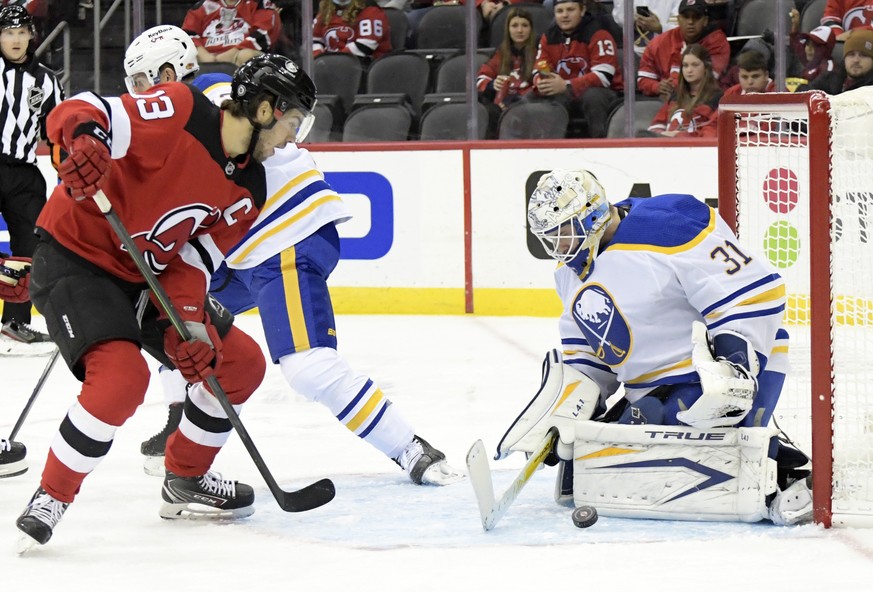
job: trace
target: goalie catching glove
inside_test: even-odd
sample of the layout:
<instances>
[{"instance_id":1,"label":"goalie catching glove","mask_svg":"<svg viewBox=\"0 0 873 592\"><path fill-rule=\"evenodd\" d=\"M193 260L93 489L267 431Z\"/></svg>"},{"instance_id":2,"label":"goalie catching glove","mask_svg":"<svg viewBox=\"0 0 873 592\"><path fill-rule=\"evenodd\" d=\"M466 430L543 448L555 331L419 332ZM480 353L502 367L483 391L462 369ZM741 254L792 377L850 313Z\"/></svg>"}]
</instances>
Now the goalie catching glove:
<instances>
[{"instance_id":1,"label":"goalie catching glove","mask_svg":"<svg viewBox=\"0 0 873 592\"><path fill-rule=\"evenodd\" d=\"M572 460L575 437L575 425L578 421L591 419L599 403L600 388L594 381L571 366L564 364L561 352L553 349L547 354L543 363L541 387L519 416L514 421L498 445L495 460L504 458L514 451L532 452L536 450L549 430L554 427L558 429L559 435L554 453L562 460Z\"/></svg>"},{"instance_id":2,"label":"goalie catching glove","mask_svg":"<svg viewBox=\"0 0 873 592\"><path fill-rule=\"evenodd\" d=\"M64 124L63 137L68 156L57 168L59 176L64 183L70 196L78 201L95 195L106 180L112 165L111 152L111 142L108 131L95 121L74 117Z\"/></svg>"},{"instance_id":3,"label":"goalie catching glove","mask_svg":"<svg viewBox=\"0 0 873 592\"><path fill-rule=\"evenodd\" d=\"M191 336L189 341L183 340L174 326L170 326L164 333L164 351L188 382L192 384L205 380L210 376L217 372L222 360L222 343L217 331L207 316L205 322L185 321L184 323Z\"/></svg>"},{"instance_id":4,"label":"goalie catching glove","mask_svg":"<svg viewBox=\"0 0 873 592\"><path fill-rule=\"evenodd\" d=\"M26 257L6 257L0 253L0 300L12 303L21 303L29 300L29 288L31 259Z\"/></svg>"},{"instance_id":5,"label":"goalie catching glove","mask_svg":"<svg viewBox=\"0 0 873 592\"><path fill-rule=\"evenodd\" d=\"M751 409L757 392L757 377L760 367L755 350L743 336L729 330L715 336L715 346L711 341L706 325L696 320L692 325L692 363L700 378L702 394L687 410L678 412L676 416L680 421L699 429L735 426L744 419Z\"/></svg>"}]
</instances>

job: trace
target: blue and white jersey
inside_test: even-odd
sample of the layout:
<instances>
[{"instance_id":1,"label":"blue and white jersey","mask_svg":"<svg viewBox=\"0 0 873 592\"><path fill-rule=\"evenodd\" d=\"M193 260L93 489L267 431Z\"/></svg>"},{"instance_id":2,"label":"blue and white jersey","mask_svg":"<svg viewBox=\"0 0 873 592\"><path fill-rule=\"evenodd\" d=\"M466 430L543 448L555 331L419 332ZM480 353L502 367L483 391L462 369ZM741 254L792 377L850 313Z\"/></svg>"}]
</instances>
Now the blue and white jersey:
<instances>
[{"instance_id":1,"label":"blue and white jersey","mask_svg":"<svg viewBox=\"0 0 873 592\"><path fill-rule=\"evenodd\" d=\"M352 218L350 212L340 196L327 184L309 152L291 144L278 150L263 163L266 172L267 190L268 197L255 222L242 241L227 253L225 260L229 268L244 269L255 267L271 257L298 243L329 222L340 223ZM230 97L231 76L221 73L211 73L196 77L192 84L203 92L214 103L220 105L223 100Z\"/></svg>"},{"instance_id":2,"label":"blue and white jersey","mask_svg":"<svg viewBox=\"0 0 873 592\"><path fill-rule=\"evenodd\" d=\"M753 344L763 368L784 373L787 369L787 332L780 328L786 300L784 281L763 258L746 250L716 212L691 195L669 195L627 200L616 205L629 208L610 242L597 257L588 276L583 280L570 268L561 264L556 271L556 286L565 308L559 324L565 361L599 383L603 397L608 397L622 382L632 403L658 386L699 381L691 360L691 327L694 320L703 320L713 335L725 330L737 331Z\"/></svg>"},{"instance_id":3,"label":"blue and white jersey","mask_svg":"<svg viewBox=\"0 0 873 592\"><path fill-rule=\"evenodd\" d=\"M309 152L290 143L284 148L278 150L263 163L266 172L268 197L255 222L243 239L226 256L226 264L233 269L245 269L257 266L267 259L311 235L327 223L340 223L350 219L351 214L339 195L327 184Z\"/></svg>"}]
</instances>

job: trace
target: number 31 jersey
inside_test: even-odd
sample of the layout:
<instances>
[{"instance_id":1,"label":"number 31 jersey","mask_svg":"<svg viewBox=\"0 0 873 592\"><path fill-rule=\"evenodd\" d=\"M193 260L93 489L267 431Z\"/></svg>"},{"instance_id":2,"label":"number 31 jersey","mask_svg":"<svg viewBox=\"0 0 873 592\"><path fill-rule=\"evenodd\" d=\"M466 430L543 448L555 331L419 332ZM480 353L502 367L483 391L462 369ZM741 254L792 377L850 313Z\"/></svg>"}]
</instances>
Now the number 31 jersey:
<instances>
[{"instance_id":1,"label":"number 31 jersey","mask_svg":"<svg viewBox=\"0 0 873 592\"><path fill-rule=\"evenodd\" d=\"M730 229L714 210L691 195L663 195L650 198L629 199L616 205L625 213L610 243L597 255L589 275L583 279L563 264L556 271L556 286L564 306L560 327L565 361L600 383L603 396L611 395L622 382L632 402L659 386L699 381L691 361L691 328L693 320L703 320L713 335L725 330L737 331L753 344L763 368L785 372L787 359L787 334L781 326L786 299L784 282L763 258L741 246Z\"/></svg>"}]
</instances>

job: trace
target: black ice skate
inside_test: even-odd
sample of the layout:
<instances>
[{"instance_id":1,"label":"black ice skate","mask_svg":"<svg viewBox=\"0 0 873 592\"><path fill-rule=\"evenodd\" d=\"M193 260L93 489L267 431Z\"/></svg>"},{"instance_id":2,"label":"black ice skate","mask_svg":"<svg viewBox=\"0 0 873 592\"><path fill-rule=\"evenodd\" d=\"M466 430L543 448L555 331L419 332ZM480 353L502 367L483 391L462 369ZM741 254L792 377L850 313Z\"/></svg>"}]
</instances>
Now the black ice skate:
<instances>
[{"instance_id":1,"label":"black ice skate","mask_svg":"<svg viewBox=\"0 0 873 592\"><path fill-rule=\"evenodd\" d=\"M48 334L39 331L29 325L29 324L13 320L3 324L0 334L1 334L13 340L28 344L37 343L50 343L51 339Z\"/></svg>"},{"instance_id":2,"label":"black ice skate","mask_svg":"<svg viewBox=\"0 0 873 592\"><path fill-rule=\"evenodd\" d=\"M141 452L146 458L144 462L144 470L147 474L155 476L163 476L165 471L164 466L164 460L166 444L169 437L178 427L181 421L183 410L183 403L176 403L169 406L167 423L161 431L145 441L141 442Z\"/></svg>"},{"instance_id":3,"label":"black ice skate","mask_svg":"<svg viewBox=\"0 0 873 592\"><path fill-rule=\"evenodd\" d=\"M464 475L447 464L444 453L430 446L428 442L417 436L413 436L413 440L395 460L407 473L414 484L447 485L463 479Z\"/></svg>"},{"instance_id":4,"label":"black ice skate","mask_svg":"<svg viewBox=\"0 0 873 592\"><path fill-rule=\"evenodd\" d=\"M204 518L223 519L242 518L254 513L253 503L254 499L253 487L236 481L222 479L220 474L211 471L200 477L180 477L167 470L162 490L163 503L160 510L160 517L168 519L200 519Z\"/></svg>"},{"instance_id":5,"label":"black ice skate","mask_svg":"<svg viewBox=\"0 0 873 592\"><path fill-rule=\"evenodd\" d=\"M11 477L22 474L27 471L27 463L25 459L26 453L26 447L21 443L0 438L0 478Z\"/></svg>"},{"instance_id":6,"label":"black ice skate","mask_svg":"<svg viewBox=\"0 0 873 592\"><path fill-rule=\"evenodd\" d=\"M24 552L36 543L43 545L49 541L58 522L63 515L69 504L55 499L40 487L36 491L34 495L23 512L16 521L17 528L24 534L19 542L19 552Z\"/></svg>"}]
</instances>

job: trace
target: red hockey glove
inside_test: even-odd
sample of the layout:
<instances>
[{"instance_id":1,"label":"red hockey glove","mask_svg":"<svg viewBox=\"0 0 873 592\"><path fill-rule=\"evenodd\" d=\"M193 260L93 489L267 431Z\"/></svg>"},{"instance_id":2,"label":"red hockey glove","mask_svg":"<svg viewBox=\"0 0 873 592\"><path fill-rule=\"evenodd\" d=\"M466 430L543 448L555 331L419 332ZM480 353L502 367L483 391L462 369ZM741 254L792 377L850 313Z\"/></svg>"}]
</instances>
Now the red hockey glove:
<instances>
[{"instance_id":1,"label":"red hockey glove","mask_svg":"<svg viewBox=\"0 0 873 592\"><path fill-rule=\"evenodd\" d=\"M29 288L31 259L26 257L12 257L4 258L0 257L0 300L12 303L21 303L29 300Z\"/></svg>"},{"instance_id":2,"label":"red hockey glove","mask_svg":"<svg viewBox=\"0 0 873 592\"><path fill-rule=\"evenodd\" d=\"M215 328L206 316L205 323L190 321L184 321L192 338L190 341L183 341L175 327L170 326L164 334L164 348L165 352L189 383L196 383L204 380L211 375L218 371L222 358L222 342Z\"/></svg>"},{"instance_id":3,"label":"red hockey glove","mask_svg":"<svg viewBox=\"0 0 873 592\"><path fill-rule=\"evenodd\" d=\"M69 156L60 165L57 170L60 177L67 189L68 194L78 201L93 196L100 189L109 173L112 163L110 152L111 143L107 131L96 122L91 121L78 124L72 132L72 138L68 145Z\"/></svg>"}]
</instances>

